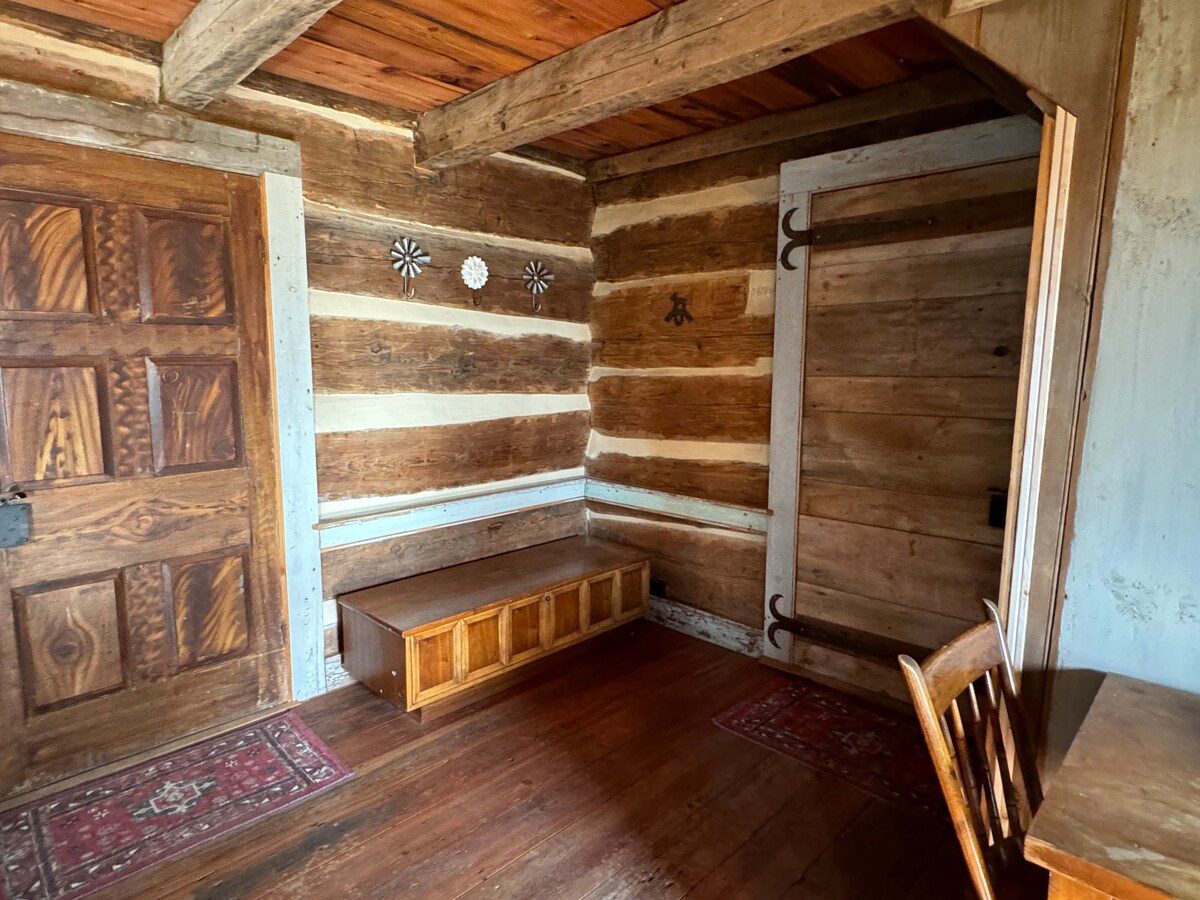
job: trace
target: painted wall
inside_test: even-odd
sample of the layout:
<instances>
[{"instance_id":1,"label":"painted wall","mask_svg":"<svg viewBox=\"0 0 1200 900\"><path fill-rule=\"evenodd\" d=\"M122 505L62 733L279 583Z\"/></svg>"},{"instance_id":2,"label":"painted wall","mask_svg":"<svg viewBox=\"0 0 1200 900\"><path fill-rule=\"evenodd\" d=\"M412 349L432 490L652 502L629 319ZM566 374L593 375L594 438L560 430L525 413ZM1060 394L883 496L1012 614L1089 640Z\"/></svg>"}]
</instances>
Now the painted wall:
<instances>
[{"instance_id":1,"label":"painted wall","mask_svg":"<svg viewBox=\"0 0 1200 900\"><path fill-rule=\"evenodd\" d=\"M1200 424L1200 7L1192 0L1143 0L1111 234L1112 244L1081 465L1059 645L1061 669L1113 671L1192 691L1200 691L1200 473L1195 444ZM1069 701L1056 693L1056 708Z\"/></svg>"}]
</instances>

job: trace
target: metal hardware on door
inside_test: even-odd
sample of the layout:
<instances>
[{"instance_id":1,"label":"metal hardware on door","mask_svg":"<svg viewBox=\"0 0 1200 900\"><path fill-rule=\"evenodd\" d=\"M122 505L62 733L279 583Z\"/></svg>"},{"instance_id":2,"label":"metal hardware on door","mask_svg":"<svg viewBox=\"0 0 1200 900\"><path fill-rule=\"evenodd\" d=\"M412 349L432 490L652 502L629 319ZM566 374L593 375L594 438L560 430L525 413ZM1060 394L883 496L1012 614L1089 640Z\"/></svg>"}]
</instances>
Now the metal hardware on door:
<instances>
[{"instance_id":1,"label":"metal hardware on door","mask_svg":"<svg viewBox=\"0 0 1200 900\"><path fill-rule=\"evenodd\" d=\"M768 606L771 616L776 620L768 626L767 635L769 642L778 649L782 649L776 640L776 633L781 630L794 634L803 634L803 624L798 620L783 614L778 610L777 603L784 598L782 594L777 593L771 596L768 602Z\"/></svg>"},{"instance_id":2,"label":"metal hardware on door","mask_svg":"<svg viewBox=\"0 0 1200 900\"><path fill-rule=\"evenodd\" d=\"M812 232L807 230L802 231L794 229L791 224L792 216L798 212L798 208L793 208L785 214L781 225L784 236L788 238L788 242L783 248L780 254L780 263L787 271L795 271L797 267L791 263L790 258L793 251L801 247L808 247L812 241Z\"/></svg>"},{"instance_id":3,"label":"metal hardware on door","mask_svg":"<svg viewBox=\"0 0 1200 900\"><path fill-rule=\"evenodd\" d=\"M0 548L15 547L28 543L31 536L31 504L22 501L28 496L23 492L12 489L0 495Z\"/></svg>"}]
</instances>

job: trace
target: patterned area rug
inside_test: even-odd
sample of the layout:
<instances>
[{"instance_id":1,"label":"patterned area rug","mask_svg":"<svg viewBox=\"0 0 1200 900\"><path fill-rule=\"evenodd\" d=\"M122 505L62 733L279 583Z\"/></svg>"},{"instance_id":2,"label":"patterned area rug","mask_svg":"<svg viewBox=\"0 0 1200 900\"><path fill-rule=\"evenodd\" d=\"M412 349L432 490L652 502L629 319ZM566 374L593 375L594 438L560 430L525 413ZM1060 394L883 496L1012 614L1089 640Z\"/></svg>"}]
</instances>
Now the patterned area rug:
<instances>
[{"instance_id":1,"label":"patterned area rug","mask_svg":"<svg viewBox=\"0 0 1200 900\"><path fill-rule=\"evenodd\" d=\"M52 795L0 815L0 895L7 900L55 900L85 896L116 881L298 803L351 777L351 771L290 711Z\"/></svg>"},{"instance_id":2,"label":"patterned area rug","mask_svg":"<svg viewBox=\"0 0 1200 900\"><path fill-rule=\"evenodd\" d=\"M917 810L945 818L945 807L923 737L915 720L811 681L782 677L758 697L744 701L713 719L717 725L860 788L878 798L910 810Z\"/></svg>"}]
</instances>

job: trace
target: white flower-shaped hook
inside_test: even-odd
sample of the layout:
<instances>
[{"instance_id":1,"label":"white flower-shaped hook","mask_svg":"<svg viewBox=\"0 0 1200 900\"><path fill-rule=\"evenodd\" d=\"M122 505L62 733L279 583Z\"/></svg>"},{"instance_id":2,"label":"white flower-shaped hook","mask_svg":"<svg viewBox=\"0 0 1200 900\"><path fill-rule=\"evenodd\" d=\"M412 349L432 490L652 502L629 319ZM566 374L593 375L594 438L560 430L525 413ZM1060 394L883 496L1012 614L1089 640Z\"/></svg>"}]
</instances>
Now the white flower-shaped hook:
<instances>
[{"instance_id":1,"label":"white flower-shaped hook","mask_svg":"<svg viewBox=\"0 0 1200 900\"><path fill-rule=\"evenodd\" d=\"M464 261L461 268L461 275L464 282L472 291L472 297L474 305L480 305L479 291L487 284L489 276L489 270L484 260L477 256L469 256Z\"/></svg>"},{"instance_id":2,"label":"white flower-shaped hook","mask_svg":"<svg viewBox=\"0 0 1200 900\"><path fill-rule=\"evenodd\" d=\"M535 312L541 311L542 307L540 297L551 285L556 277L551 273L543 262L539 260L532 260L525 266L522 277L526 287L533 296L532 304Z\"/></svg>"},{"instance_id":3,"label":"white flower-shaped hook","mask_svg":"<svg viewBox=\"0 0 1200 900\"><path fill-rule=\"evenodd\" d=\"M421 273L422 267L430 263L431 258L411 237L405 236L394 242L391 250L392 266L403 276L404 296L411 300L415 295L415 289L410 286L410 280Z\"/></svg>"}]
</instances>

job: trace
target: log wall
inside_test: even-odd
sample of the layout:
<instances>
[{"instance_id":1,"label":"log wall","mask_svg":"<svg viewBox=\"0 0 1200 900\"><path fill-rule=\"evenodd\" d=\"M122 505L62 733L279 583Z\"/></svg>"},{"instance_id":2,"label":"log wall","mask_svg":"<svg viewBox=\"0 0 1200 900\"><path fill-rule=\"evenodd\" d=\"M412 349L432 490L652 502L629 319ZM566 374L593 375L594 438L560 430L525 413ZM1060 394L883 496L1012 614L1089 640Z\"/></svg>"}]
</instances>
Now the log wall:
<instances>
[{"instance_id":1,"label":"log wall","mask_svg":"<svg viewBox=\"0 0 1200 900\"><path fill-rule=\"evenodd\" d=\"M505 155L438 174L415 169L411 131L378 108L348 106L336 98L287 96L238 86L196 118L296 140L300 144L306 222L326 626L335 623L334 593L583 532L583 461L588 432L589 308L593 282L590 247L591 191L579 175ZM14 21L0 13L0 75L136 105L148 115L158 115L158 71L152 48L100 46L90 37ZM404 234L413 237L432 257L409 300L388 256L392 242ZM453 500L499 489L521 491L521 500L495 505L502 511L466 526L456 524ZM452 506L414 535L401 516L391 528L375 514L411 505L443 505ZM530 260L542 260L557 278L536 315L520 274ZM483 257L491 277L478 296L463 284L458 270L467 255ZM565 491L539 496L537 487L573 479L578 483L573 501ZM336 648L336 634L327 627L327 652Z\"/></svg>"},{"instance_id":2,"label":"log wall","mask_svg":"<svg viewBox=\"0 0 1200 900\"><path fill-rule=\"evenodd\" d=\"M892 118L882 111L880 121L602 181L595 186L597 207L591 235L597 283L590 317L593 341L591 378L592 429L587 461L588 482L620 486L621 505L589 503L590 532L652 551L652 591L665 598L758 630L762 627L779 165L786 161L965 124L1001 114L994 105L971 102ZM684 298L690 318L677 325L668 318L677 298ZM735 512L747 514L734 524Z\"/></svg>"}]
</instances>

